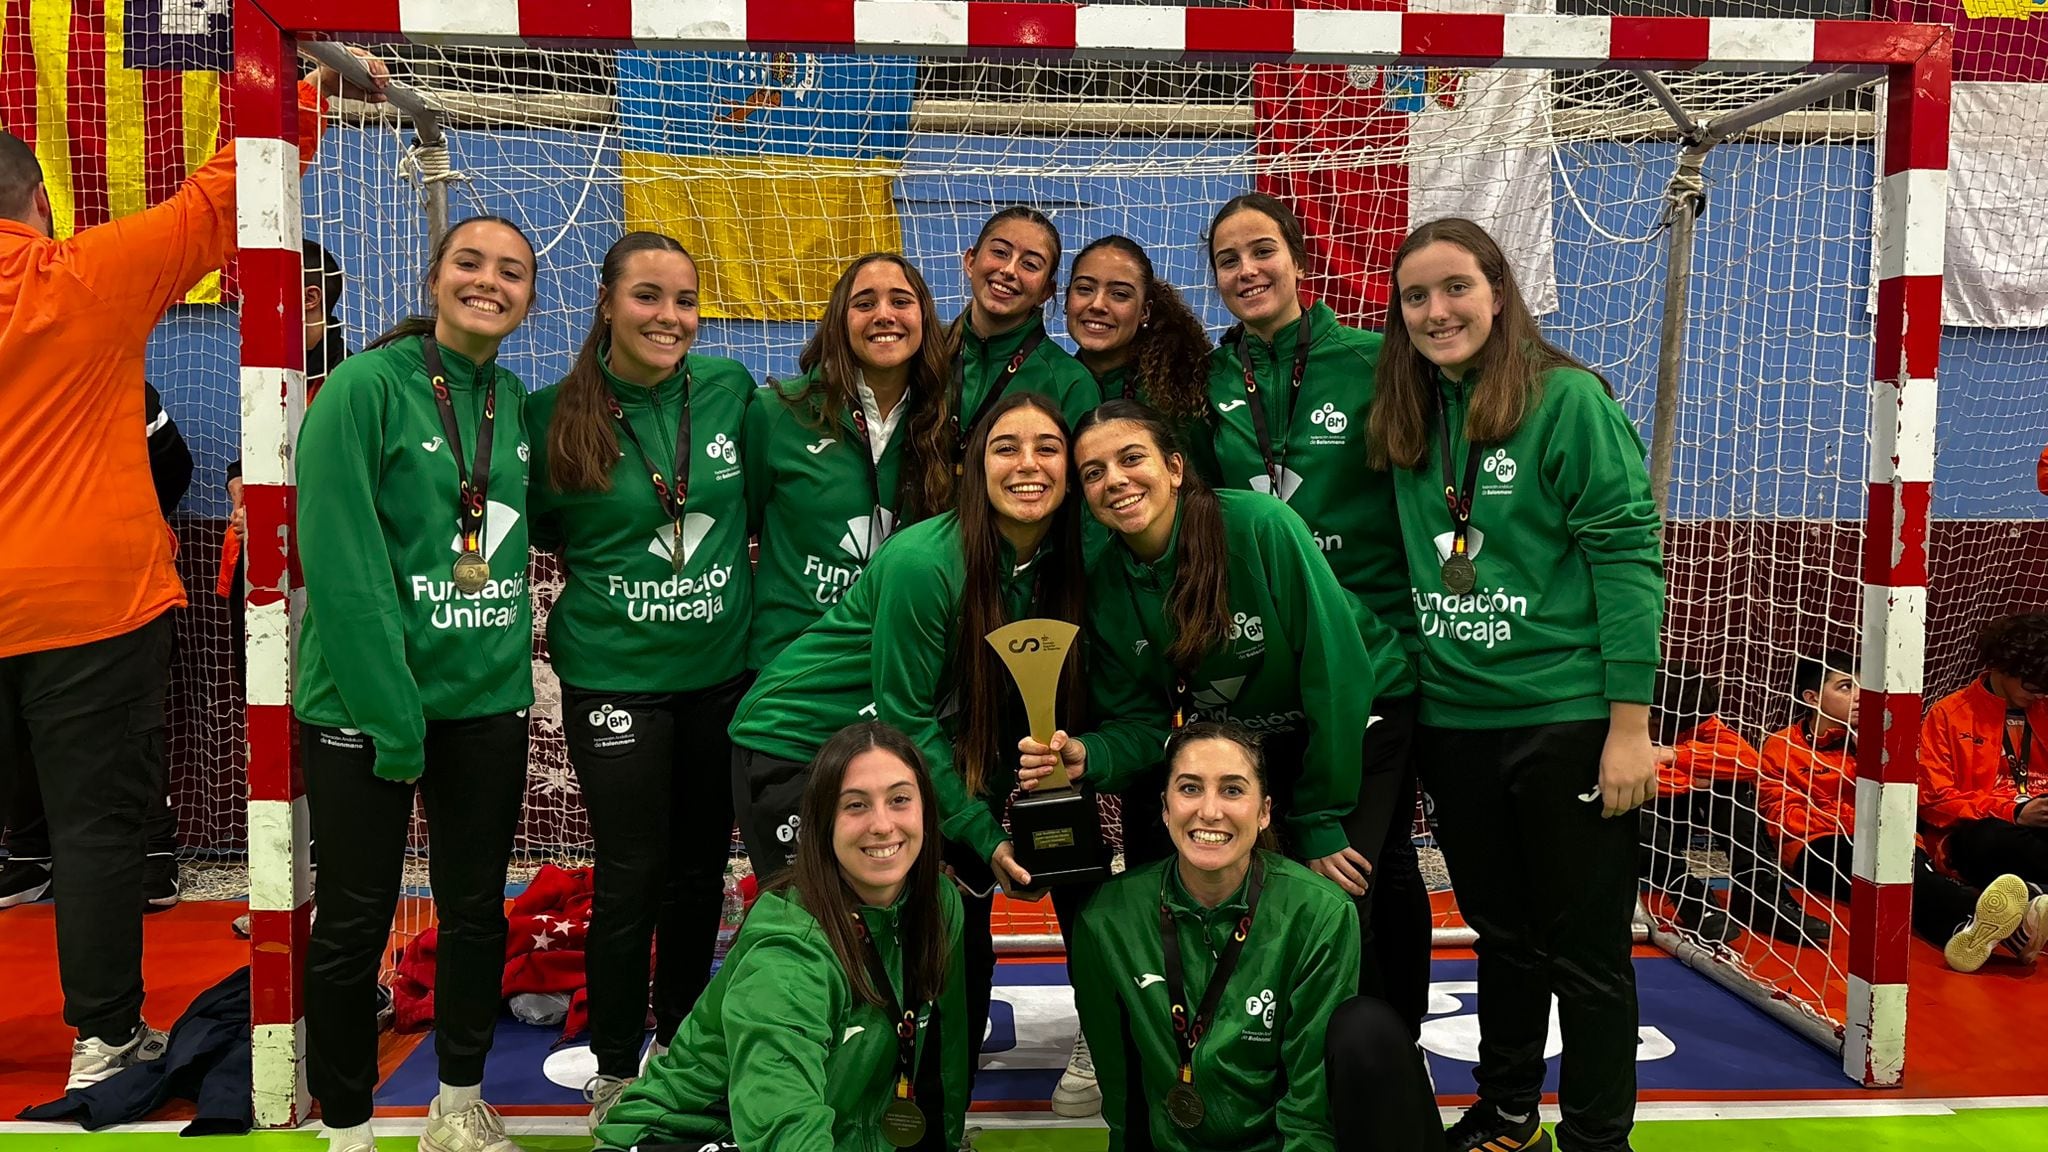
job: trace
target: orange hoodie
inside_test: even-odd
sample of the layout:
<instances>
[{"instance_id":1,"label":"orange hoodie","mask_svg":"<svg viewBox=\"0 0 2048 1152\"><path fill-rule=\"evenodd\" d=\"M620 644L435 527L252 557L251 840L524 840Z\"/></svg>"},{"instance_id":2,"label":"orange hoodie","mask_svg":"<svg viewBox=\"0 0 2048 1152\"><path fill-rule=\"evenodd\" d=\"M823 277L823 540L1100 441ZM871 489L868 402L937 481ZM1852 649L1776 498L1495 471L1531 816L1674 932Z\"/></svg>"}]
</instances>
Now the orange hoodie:
<instances>
[{"instance_id":1,"label":"orange hoodie","mask_svg":"<svg viewBox=\"0 0 2048 1152\"><path fill-rule=\"evenodd\" d=\"M1830 835L1853 835L1855 812L1855 754L1846 739L1846 730L1838 729L1817 748L1810 742L1803 726L1796 724L1767 736L1761 750L1762 776L1771 786L1759 788L1760 811L1779 836L1782 860L1789 866L1808 842Z\"/></svg>"},{"instance_id":2,"label":"orange hoodie","mask_svg":"<svg viewBox=\"0 0 2048 1152\"><path fill-rule=\"evenodd\" d=\"M2020 788L2005 754L2006 702L1987 688L1981 679L1936 703L1923 721L1918 756L1921 822L1936 841L1936 859L1942 859L1941 839L1948 828L1965 819L2012 819ZM2030 797L2048 794L2048 701L2039 701L2026 712L2032 735L2024 756Z\"/></svg>"},{"instance_id":3,"label":"orange hoodie","mask_svg":"<svg viewBox=\"0 0 2048 1152\"><path fill-rule=\"evenodd\" d=\"M0 657L77 646L129 632L186 601L150 478L144 428L144 352L150 332L167 308L230 256L236 239L233 143L189 176L173 196L153 208L54 241L18 221L0 220L0 484ZM320 126L320 104L310 83L300 84L302 163L310 162Z\"/></svg>"},{"instance_id":4,"label":"orange hoodie","mask_svg":"<svg viewBox=\"0 0 2048 1152\"><path fill-rule=\"evenodd\" d=\"M1659 796L1671 796L1723 782L1746 782L1762 787L1769 783L1761 774L1760 754L1739 733L1722 722L1718 716L1709 716L1673 745L1674 762L1658 766Z\"/></svg>"}]
</instances>

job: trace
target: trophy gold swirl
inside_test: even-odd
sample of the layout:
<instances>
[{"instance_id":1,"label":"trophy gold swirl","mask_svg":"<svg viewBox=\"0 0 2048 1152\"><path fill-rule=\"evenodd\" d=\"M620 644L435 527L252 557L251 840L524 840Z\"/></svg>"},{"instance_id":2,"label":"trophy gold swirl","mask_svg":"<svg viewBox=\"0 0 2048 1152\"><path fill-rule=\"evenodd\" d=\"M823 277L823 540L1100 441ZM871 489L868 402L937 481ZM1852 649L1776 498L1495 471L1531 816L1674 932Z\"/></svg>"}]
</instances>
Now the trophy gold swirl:
<instances>
[{"instance_id":1,"label":"trophy gold swirl","mask_svg":"<svg viewBox=\"0 0 2048 1152\"><path fill-rule=\"evenodd\" d=\"M1056 884L1107 879L1109 875L1100 818L1093 796L1075 787L1063 764L1057 764L1037 788L1020 796L1010 808L1010 830L1017 861L1031 875L1034 889ZM1023 699L1031 738L1048 745L1058 728L1057 707L1060 676L1079 629L1066 621L1039 618L1017 621L989 633L986 639L1004 661Z\"/></svg>"}]
</instances>

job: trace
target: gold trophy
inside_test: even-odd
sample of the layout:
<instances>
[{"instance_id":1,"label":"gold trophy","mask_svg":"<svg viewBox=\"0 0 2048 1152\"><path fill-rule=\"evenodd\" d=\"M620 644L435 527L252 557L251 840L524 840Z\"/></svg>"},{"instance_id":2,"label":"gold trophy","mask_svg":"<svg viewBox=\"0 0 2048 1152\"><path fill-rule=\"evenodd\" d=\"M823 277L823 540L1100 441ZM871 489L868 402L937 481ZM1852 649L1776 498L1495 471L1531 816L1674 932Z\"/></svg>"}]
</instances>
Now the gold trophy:
<instances>
[{"instance_id":1,"label":"gold trophy","mask_svg":"<svg viewBox=\"0 0 2048 1152\"><path fill-rule=\"evenodd\" d=\"M1109 875L1099 813L1093 797L1074 787L1063 764L1055 764L1049 777L1017 799L1010 809L1010 830L1018 863L1031 875L1034 889L1061 883L1106 880ZM1073 623L1041 618L1014 622L988 634L986 638L1003 659L1025 704L1031 738L1047 745L1058 728L1056 709L1061 672L1079 630Z\"/></svg>"}]
</instances>

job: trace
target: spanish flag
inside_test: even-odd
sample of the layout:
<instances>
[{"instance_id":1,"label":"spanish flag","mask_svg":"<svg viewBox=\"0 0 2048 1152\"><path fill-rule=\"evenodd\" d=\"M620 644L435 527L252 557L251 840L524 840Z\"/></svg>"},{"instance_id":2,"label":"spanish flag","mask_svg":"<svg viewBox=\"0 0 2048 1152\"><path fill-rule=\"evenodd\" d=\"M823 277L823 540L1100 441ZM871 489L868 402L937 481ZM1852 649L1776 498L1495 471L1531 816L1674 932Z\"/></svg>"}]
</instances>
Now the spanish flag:
<instances>
[{"instance_id":1,"label":"spanish flag","mask_svg":"<svg viewBox=\"0 0 2048 1152\"><path fill-rule=\"evenodd\" d=\"M871 250L901 250L902 233L894 198L894 181L908 149L916 62L908 59L803 53L648 54L623 51L618 58L625 216L629 228L662 232L676 238L699 259L702 312L706 317L809 322L821 313L837 278L852 258Z\"/></svg>"},{"instance_id":2,"label":"spanish flag","mask_svg":"<svg viewBox=\"0 0 2048 1152\"><path fill-rule=\"evenodd\" d=\"M58 238L162 202L222 143L222 72L232 65L230 0L0 0L0 126L33 146L42 165ZM218 272L202 281L186 299L211 304L222 298Z\"/></svg>"}]
</instances>

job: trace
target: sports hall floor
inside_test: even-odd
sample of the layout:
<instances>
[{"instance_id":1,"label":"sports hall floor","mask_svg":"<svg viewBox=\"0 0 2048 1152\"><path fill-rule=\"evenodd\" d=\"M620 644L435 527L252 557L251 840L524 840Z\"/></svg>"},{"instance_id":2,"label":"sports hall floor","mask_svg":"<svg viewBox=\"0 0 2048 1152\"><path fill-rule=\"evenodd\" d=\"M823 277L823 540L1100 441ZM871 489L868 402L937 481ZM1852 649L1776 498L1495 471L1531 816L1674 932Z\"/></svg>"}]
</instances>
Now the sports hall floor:
<instances>
[{"instance_id":1,"label":"sports hall floor","mask_svg":"<svg viewBox=\"0 0 2048 1152\"><path fill-rule=\"evenodd\" d=\"M1642 1152L1748 1149L1795 1152L1850 1149L2048 1150L2048 973L1999 962L1974 977L1948 972L1936 949L1915 940L1912 955L1907 1084L1901 1091L1862 1091L1842 1076L1836 1060L1677 962L1648 947L1636 953L1644 1037L1639 1062L1642 1103L1633 1145ZM51 904L0 912L0 1075L0 1152L173 1152L180 1115L171 1110L149 1123L91 1135L71 1127L13 1121L20 1109L60 1094L70 1035L60 1021ZM1071 995L1058 959L1006 959L999 969L991 1030L971 1123L986 1127L978 1149L1080 1152L1105 1148L1105 1133L1095 1122L1062 1122L1043 1109L1074 1029ZM486 1096L503 1107L514 1135L532 1152L587 1149L579 1089L590 1068L587 1048L555 1045L558 1030L524 1026L505 1017L486 1083ZM165 1028L196 994L247 960L247 946L228 929L242 903L190 901L146 920L148 1018ZM1439 950L1426 1038L1442 1105L1449 1110L1470 1099L1469 1049L1474 1037L1471 954ZM434 1085L431 1047L418 1036L387 1037L379 1105L387 1152L410 1148ZM239 1152L323 1152L317 1129L208 1139L208 1146Z\"/></svg>"}]
</instances>

